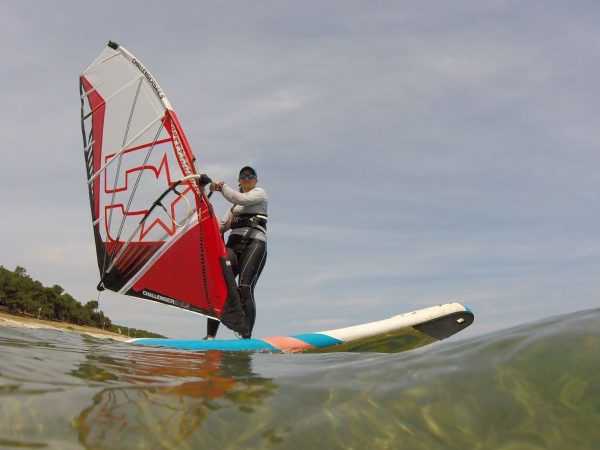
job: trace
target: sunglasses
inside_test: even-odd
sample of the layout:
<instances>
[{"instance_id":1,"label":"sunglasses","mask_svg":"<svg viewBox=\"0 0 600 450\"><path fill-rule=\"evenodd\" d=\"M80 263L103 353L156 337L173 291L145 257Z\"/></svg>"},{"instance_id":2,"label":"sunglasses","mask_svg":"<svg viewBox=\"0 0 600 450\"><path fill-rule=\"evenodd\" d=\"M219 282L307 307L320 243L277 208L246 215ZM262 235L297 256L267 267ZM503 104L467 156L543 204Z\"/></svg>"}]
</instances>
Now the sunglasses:
<instances>
[{"instance_id":1,"label":"sunglasses","mask_svg":"<svg viewBox=\"0 0 600 450\"><path fill-rule=\"evenodd\" d=\"M247 174L243 173L239 175L239 178L240 180L249 179L249 180L257 178L256 177L256 175L252 174Z\"/></svg>"}]
</instances>

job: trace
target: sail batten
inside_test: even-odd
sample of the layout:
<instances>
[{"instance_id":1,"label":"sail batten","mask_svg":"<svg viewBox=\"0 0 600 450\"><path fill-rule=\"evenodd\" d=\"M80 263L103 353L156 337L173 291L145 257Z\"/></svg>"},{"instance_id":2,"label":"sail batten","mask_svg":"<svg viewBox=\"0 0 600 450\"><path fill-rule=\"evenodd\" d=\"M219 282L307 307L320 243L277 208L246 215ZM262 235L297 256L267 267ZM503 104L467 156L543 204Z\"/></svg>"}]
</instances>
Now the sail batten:
<instances>
[{"instance_id":1,"label":"sail batten","mask_svg":"<svg viewBox=\"0 0 600 450\"><path fill-rule=\"evenodd\" d=\"M152 122L148 124L146 128L138 133L137 135L124 145L121 148L117 153L112 154L102 167L88 179L88 183L90 183L96 178L103 172L104 172L109 165L121 155L128 150L130 145L138 139L150 128L163 118L163 115L155 118ZM139 147L148 145L145 144Z\"/></svg>"},{"instance_id":2,"label":"sail batten","mask_svg":"<svg viewBox=\"0 0 600 450\"><path fill-rule=\"evenodd\" d=\"M163 303L214 317L243 335L248 329L238 293L230 268L225 264L226 252L211 205L204 191L203 183L195 163L196 159L175 113L156 79L139 60L118 44L110 43L80 75L81 119L85 164L100 278L99 288L112 290L126 295Z\"/></svg>"}]
</instances>

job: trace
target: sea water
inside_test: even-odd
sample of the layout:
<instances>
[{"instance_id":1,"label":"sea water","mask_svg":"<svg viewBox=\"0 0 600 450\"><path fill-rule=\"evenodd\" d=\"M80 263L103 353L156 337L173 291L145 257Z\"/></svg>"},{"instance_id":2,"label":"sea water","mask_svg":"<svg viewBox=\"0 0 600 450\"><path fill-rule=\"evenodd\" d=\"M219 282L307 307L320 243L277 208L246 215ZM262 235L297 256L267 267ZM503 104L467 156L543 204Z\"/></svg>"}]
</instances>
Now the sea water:
<instances>
[{"instance_id":1,"label":"sea water","mask_svg":"<svg viewBox=\"0 0 600 450\"><path fill-rule=\"evenodd\" d=\"M0 448L113 449L520 449L600 449L600 309L563 316L467 340L453 338L420 350L397 354L332 353L328 354L262 354L179 351L139 347L135 345L92 338L72 332L0 327Z\"/></svg>"}]
</instances>

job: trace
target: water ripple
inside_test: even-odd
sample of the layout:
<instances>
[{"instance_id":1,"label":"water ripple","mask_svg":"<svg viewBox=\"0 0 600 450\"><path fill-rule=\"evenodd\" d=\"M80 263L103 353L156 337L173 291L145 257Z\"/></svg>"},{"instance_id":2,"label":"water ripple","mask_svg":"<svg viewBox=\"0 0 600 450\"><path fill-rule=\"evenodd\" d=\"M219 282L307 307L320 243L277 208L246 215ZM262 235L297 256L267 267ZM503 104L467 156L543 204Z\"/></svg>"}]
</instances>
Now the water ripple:
<instances>
[{"instance_id":1,"label":"water ripple","mask_svg":"<svg viewBox=\"0 0 600 450\"><path fill-rule=\"evenodd\" d=\"M596 379L600 369L600 309L555 318L468 340L446 341L421 350L397 354L367 354L343 353L280 355L215 352L191 352L141 347L62 331L0 328L0 399L0 446L11 448L195 448L272 448L273 444L287 448L384 448L429 449L433 448L556 449L568 448L593 449L600 440L600 389Z\"/></svg>"}]
</instances>

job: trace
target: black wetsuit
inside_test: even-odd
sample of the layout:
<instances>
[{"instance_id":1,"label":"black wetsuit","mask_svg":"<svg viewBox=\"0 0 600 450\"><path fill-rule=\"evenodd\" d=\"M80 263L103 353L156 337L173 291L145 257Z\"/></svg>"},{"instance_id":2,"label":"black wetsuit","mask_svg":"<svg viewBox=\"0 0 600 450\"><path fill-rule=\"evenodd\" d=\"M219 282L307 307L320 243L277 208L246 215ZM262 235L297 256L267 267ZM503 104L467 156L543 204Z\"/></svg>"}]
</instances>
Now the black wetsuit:
<instances>
[{"instance_id":1,"label":"black wetsuit","mask_svg":"<svg viewBox=\"0 0 600 450\"><path fill-rule=\"evenodd\" d=\"M256 306L254 298L254 290L259 277L264 267L267 256L267 249L266 242L258 239L248 239L245 243L242 236L236 235L231 235L226 245L228 256L234 275L239 278L238 284L243 306L249 324L250 336L254 326L256 315ZM216 336L220 322L209 318L207 324L207 335L212 336Z\"/></svg>"},{"instance_id":2,"label":"black wetsuit","mask_svg":"<svg viewBox=\"0 0 600 450\"><path fill-rule=\"evenodd\" d=\"M223 232L232 229L226 245L228 256L234 274L238 279L238 285L241 298L248 322L250 331L249 335L241 337L250 338L256 317L256 306L254 296L254 289L264 267L267 258L266 221L268 201L266 192L261 188L255 188L245 194L234 190L224 185L221 191L224 197L234 205L220 223ZM261 225L255 228L241 226L235 223L240 219L250 217L262 217L265 222L256 222ZM217 320L209 318L207 324L207 337L215 337L220 324Z\"/></svg>"}]
</instances>

